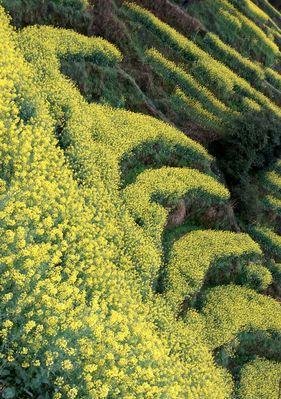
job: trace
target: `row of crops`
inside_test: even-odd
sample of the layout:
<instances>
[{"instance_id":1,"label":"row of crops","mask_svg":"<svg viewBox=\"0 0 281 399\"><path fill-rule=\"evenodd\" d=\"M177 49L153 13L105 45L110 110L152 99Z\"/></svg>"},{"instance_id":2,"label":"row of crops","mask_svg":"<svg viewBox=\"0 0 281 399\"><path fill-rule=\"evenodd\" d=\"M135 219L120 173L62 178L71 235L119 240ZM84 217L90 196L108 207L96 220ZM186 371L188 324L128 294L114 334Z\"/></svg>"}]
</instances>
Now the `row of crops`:
<instances>
[{"instance_id":1,"label":"row of crops","mask_svg":"<svg viewBox=\"0 0 281 399\"><path fill-rule=\"evenodd\" d=\"M281 323L279 302L263 293L273 284L279 284L278 264L268 260L268 252L260 239L261 247L249 234L233 232L229 192L213 172L214 160L203 147L173 127L151 117L86 101L71 80L61 73L61 62L85 60L101 67L113 67L122 62L122 53L105 39L86 37L72 31L44 26L30 26L15 32L4 10L0 6L0 160L1 317L1 389L5 398L43 397L47 399L132 398L230 398L233 394L242 399L261 398L278 399L280 372L280 343ZM149 49L146 55L154 70L177 87L175 95L200 123L220 127L241 112L240 103L247 109L264 107L278 119L281 115L277 104L189 40L139 6L126 5L128 13L181 54L189 62L190 71L167 59L157 50ZM181 200L184 204L185 215L180 227L168 226L168 220ZM278 201L278 175L264 177L271 180L274 189L266 194L264 203ZM275 52L275 47L269 43L267 51ZM280 76L272 72L277 82Z\"/></svg>"},{"instance_id":2,"label":"row of crops","mask_svg":"<svg viewBox=\"0 0 281 399\"><path fill-rule=\"evenodd\" d=\"M277 89L281 82L280 75L269 68L265 70L260 66L243 57L235 50L221 42L219 38L212 34L207 34L204 38L204 45L207 50L211 49L215 51L216 58L212 57L209 53L203 50L192 41L180 34L170 26L164 23L147 10L131 3L128 7L131 17L142 23L144 27L155 33L163 42L171 47L182 56L185 61L184 70L155 50L148 50L148 62L152 62L152 67L166 79L171 79L175 85L183 89L192 99L197 100L210 112L222 112L225 118L230 118L226 111L226 106L237 112L242 111L255 107L264 107L270 110L275 116L280 118L280 109L276 104L250 84L258 85L261 89L268 75L276 78ZM239 73L245 74L245 79L233 73L239 64ZM248 68L248 73L242 72ZM250 76L250 82L245 80ZM244 66L240 69L240 63Z\"/></svg>"}]
</instances>

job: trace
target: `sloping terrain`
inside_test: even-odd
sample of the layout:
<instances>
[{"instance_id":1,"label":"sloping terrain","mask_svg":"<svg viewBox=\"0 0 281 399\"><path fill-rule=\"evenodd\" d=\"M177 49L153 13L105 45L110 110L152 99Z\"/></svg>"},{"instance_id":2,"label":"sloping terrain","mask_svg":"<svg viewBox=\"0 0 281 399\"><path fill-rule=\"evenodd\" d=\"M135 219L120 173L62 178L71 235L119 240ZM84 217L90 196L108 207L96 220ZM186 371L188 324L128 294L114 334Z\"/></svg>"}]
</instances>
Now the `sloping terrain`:
<instances>
[{"instance_id":1,"label":"sloping terrain","mask_svg":"<svg viewBox=\"0 0 281 399\"><path fill-rule=\"evenodd\" d=\"M87 0L35 1L0 0L0 186L1 310L0 395L4 398L85 399L104 398L279 399L281 371L281 166L281 77L280 73L281 13L266 0L193 0L186 2L162 0L152 1Z\"/></svg>"}]
</instances>

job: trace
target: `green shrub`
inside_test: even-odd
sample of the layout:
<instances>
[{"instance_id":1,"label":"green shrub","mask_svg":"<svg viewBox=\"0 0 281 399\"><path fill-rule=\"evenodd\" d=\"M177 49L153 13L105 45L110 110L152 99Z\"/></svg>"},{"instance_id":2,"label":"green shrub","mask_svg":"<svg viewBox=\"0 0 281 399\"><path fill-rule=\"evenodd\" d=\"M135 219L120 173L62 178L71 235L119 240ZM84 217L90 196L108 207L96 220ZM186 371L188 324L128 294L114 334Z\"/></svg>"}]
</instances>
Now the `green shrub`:
<instances>
[{"instance_id":1,"label":"green shrub","mask_svg":"<svg viewBox=\"0 0 281 399\"><path fill-rule=\"evenodd\" d=\"M229 373L214 364L211 349L232 339L235 335L252 327L280 331L279 303L240 287L224 286L202 293L204 305L201 314L190 308L183 319L177 319L168 289L166 295L155 294L155 285L164 266L161 239L168 211L163 208L173 209L179 199L184 198L193 210L200 225L202 212L215 206L224 206L229 198L229 191L211 175L212 158L202 146L188 138L173 127L146 116L86 102L73 83L60 73L61 59L88 60L95 64L114 67L122 58L118 49L104 40L96 38L87 38L73 32L47 27L29 27L17 33L11 29L7 18L0 6L0 153L0 238L1 256L0 325L1 343L0 364L3 396L19 398L28 396L58 399L122 398L127 399L230 398L233 385ZM207 230L184 236L174 245L172 263L182 241L191 246L190 253L185 253L197 267L191 289L194 293L202 287L206 273L216 274L216 269L225 273L230 273L229 260L239 258L243 264L260 255L259 247L246 235ZM266 285L267 278L262 267L249 270L246 280L251 284L254 276L258 275L258 283ZM256 109L258 106L250 96L245 106ZM145 226L138 226L131 214L143 219ZM131 181L125 173L128 164L133 175ZM157 243L150 237L156 232Z\"/></svg>"},{"instance_id":2,"label":"green shrub","mask_svg":"<svg viewBox=\"0 0 281 399\"><path fill-rule=\"evenodd\" d=\"M255 3L263 10L272 18L279 22L281 21L281 13L267 0L255 0Z\"/></svg>"},{"instance_id":3,"label":"green shrub","mask_svg":"<svg viewBox=\"0 0 281 399\"><path fill-rule=\"evenodd\" d=\"M278 90L281 91L281 77L279 73L274 70L270 68L266 68L265 71L265 76L268 82L272 85Z\"/></svg>"},{"instance_id":4,"label":"green shrub","mask_svg":"<svg viewBox=\"0 0 281 399\"><path fill-rule=\"evenodd\" d=\"M233 89L233 80L224 65L213 59L193 42L179 33L174 29L160 20L147 10L133 3L128 3L127 8L130 16L138 22L141 22L144 26L155 34L160 37L161 41L169 45L174 50L180 53L186 61L195 63L194 66L194 72L190 67L190 71L200 82L200 75L203 70L204 76L202 84L209 85L213 88L214 84L219 93L218 98L227 98L230 96ZM208 75L208 80L204 79L206 74Z\"/></svg>"},{"instance_id":5,"label":"green shrub","mask_svg":"<svg viewBox=\"0 0 281 399\"><path fill-rule=\"evenodd\" d=\"M262 183L266 191L272 193L270 194L275 195L279 196L281 193L281 174L278 170L278 168L276 171L275 165L271 170L267 171L262 178Z\"/></svg>"},{"instance_id":6,"label":"green shrub","mask_svg":"<svg viewBox=\"0 0 281 399\"><path fill-rule=\"evenodd\" d=\"M265 23L269 20L269 16L251 0L230 0L230 2L234 4L240 11L248 16L248 17L261 23Z\"/></svg>"},{"instance_id":7,"label":"green shrub","mask_svg":"<svg viewBox=\"0 0 281 399\"><path fill-rule=\"evenodd\" d=\"M272 195L267 195L263 198L262 202L265 208L269 210L275 212L273 213L281 217L281 200L278 198Z\"/></svg>"},{"instance_id":8,"label":"green shrub","mask_svg":"<svg viewBox=\"0 0 281 399\"><path fill-rule=\"evenodd\" d=\"M159 38L165 45L169 45L172 49L180 54L184 58L186 62L190 63L189 73L194 76L199 83L211 90L218 99L224 102L227 106L232 108L234 106L238 112L243 98L247 97L255 101L269 110L274 114L276 118L281 118L281 112L279 107L273 103L264 95L255 89L245 80L236 75L232 70L228 68L222 63L213 58L194 43L163 22L147 10L133 3L128 3L126 7L131 18L137 22L139 22ZM224 0L215 0L219 2Z\"/></svg>"},{"instance_id":9,"label":"green shrub","mask_svg":"<svg viewBox=\"0 0 281 399\"><path fill-rule=\"evenodd\" d=\"M268 267L271 272L274 279L274 280L280 289L281 289L281 264L279 263L277 263L271 260L268 265Z\"/></svg>"},{"instance_id":10,"label":"green shrub","mask_svg":"<svg viewBox=\"0 0 281 399\"><path fill-rule=\"evenodd\" d=\"M213 152L218 158L218 162L220 166L230 179L235 182L239 181L255 171L260 170L267 165L270 160L274 158L275 150L280 144L280 139L281 119L276 117L268 110L263 108L260 110L254 108L257 106L251 104L252 110L251 110L248 102L248 112L243 113L229 124L227 128L228 133L224 137L213 144Z\"/></svg>"},{"instance_id":11,"label":"green shrub","mask_svg":"<svg viewBox=\"0 0 281 399\"><path fill-rule=\"evenodd\" d=\"M88 0L50 0L47 2L43 0L1 0L1 3L5 9L12 17L12 23L18 27L23 27L27 25L42 24L51 25L68 28L73 28L82 33L87 33L91 19L91 15L89 11L89 4Z\"/></svg>"},{"instance_id":12,"label":"green shrub","mask_svg":"<svg viewBox=\"0 0 281 399\"><path fill-rule=\"evenodd\" d=\"M103 119L101 119L100 126L104 126L105 114L111 125L99 129L99 133L93 133L94 139L107 145L116 156L121 172L121 179L126 180L126 175L131 171L136 171L140 168L153 168L160 167L164 165L171 166L181 166L192 167L211 175L211 166L213 159L202 146L183 134L174 127L160 121L154 118L136 113L104 107L99 107L96 103L93 107L93 112L98 109L102 110Z\"/></svg>"},{"instance_id":13,"label":"green shrub","mask_svg":"<svg viewBox=\"0 0 281 399\"><path fill-rule=\"evenodd\" d=\"M257 291L264 291L272 282L273 281L271 272L266 268L263 266L259 264L254 264L252 263L243 268L244 269L242 273L242 280L244 283L244 285Z\"/></svg>"}]
</instances>

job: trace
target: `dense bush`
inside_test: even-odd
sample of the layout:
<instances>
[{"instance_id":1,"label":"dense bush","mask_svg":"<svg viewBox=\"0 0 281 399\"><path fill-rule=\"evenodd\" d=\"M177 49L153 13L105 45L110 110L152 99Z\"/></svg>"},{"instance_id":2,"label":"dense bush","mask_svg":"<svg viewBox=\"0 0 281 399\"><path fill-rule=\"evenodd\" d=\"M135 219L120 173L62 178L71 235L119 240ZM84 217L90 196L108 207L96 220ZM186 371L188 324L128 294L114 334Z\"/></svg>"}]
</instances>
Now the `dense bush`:
<instances>
[{"instance_id":1,"label":"dense bush","mask_svg":"<svg viewBox=\"0 0 281 399\"><path fill-rule=\"evenodd\" d=\"M21 1L17 0L2 0L0 2L11 15L12 17L13 24L19 27L23 27L27 25L40 24L50 24L61 27L70 28L75 28L77 31L86 33L88 29L91 19L90 8L88 0L52 0L48 1L40 0L25 0Z\"/></svg>"},{"instance_id":2,"label":"dense bush","mask_svg":"<svg viewBox=\"0 0 281 399\"><path fill-rule=\"evenodd\" d=\"M223 126L222 120L207 109L202 104L199 100L197 100L192 97L186 95L180 88L176 88L175 92L173 94L172 98L173 102L172 105L175 111L181 114L185 115L190 119L201 126L207 129L211 129L215 131L221 131Z\"/></svg>"},{"instance_id":3,"label":"dense bush","mask_svg":"<svg viewBox=\"0 0 281 399\"><path fill-rule=\"evenodd\" d=\"M0 154L0 241L1 251L0 330L1 342L0 361L3 398L41 397L45 399L138 398L155 398L228 399L233 395L234 383L229 372L214 363L213 350L253 330L281 332L280 303L256 292L266 288L278 274L278 266L266 269L260 248L248 235L210 229L228 227L226 213L230 210L229 193L212 171L213 159L201 145L188 138L175 128L150 117L100 105L87 103L73 83L60 72L62 60L85 60L99 66L116 66L123 58L115 46L100 38L88 38L74 32L45 26L28 27L17 32L12 30L4 11L0 6ZM195 58L194 73L206 80L213 71L214 83L226 94L219 79L220 68L228 73L227 81L231 88L240 82L240 89L252 95L241 95L245 108L258 113L262 105L275 121L279 112L276 106L221 64L216 62L190 41L136 6L131 6L165 39L171 34L173 47ZM171 253L165 253L163 238L169 214L183 198L188 209L186 216L193 230L170 243ZM170 63L173 79L179 80L185 91L193 88L200 101L211 95L187 74ZM213 96L208 103L222 112L224 105ZM179 306L189 297L196 297L194 302L187 303L183 313L179 313ZM222 214L209 223L215 209L222 210ZM162 292L157 291L159 279L164 275ZM256 379L250 369L245 378ZM157 53L153 53L161 61L166 61ZM275 139L273 125L271 140Z\"/></svg>"},{"instance_id":4,"label":"dense bush","mask_svg":"<svg viewBox=\"0 0 281 399\"><path fill-rule=\"evenodd\" d=\"M253 109L243 113L229 124L227 129L228 133L221 139L214 143L213 148L214 154L218 157L218 161L221 167L229 178L237 182L253 172L267 166L271 159L274 159L276 152L281 144L280 139L281 119L274 116L269 110L263 109Z\"/></svg>"},{"instance_id":5,"label":"dense bush","mask_svg":"<svg viewBox=\"0 0 281 399\"><path fill-rule=\"evenodd\" d=\"M27 392L49 398L133 397L162 397L208 396L212 391L222 398L229 396L230 385L229 378L213 365L211 354L195 329L188 335L191 349L185 356L177 350L188 331L170 315L174 327L171 333L164 317L158 329L156 322L161 319L161 310L168 317L169 309L153 310L151 282L160 265L159 253L128 215L118 195L118 155L94 138L101 137L104 131L115 128L108 117L108 108L89 106L70 82L59 73L59 61L55 54L65 55L64 48L70 56L89 55L88 43L80 36L46 28L29 28L18 35L21 49L32 64L27 64L13 42L17 40L1 10L1 37L5 42L0 54L2 63L1 118L1 245L2 249L1 270L1 304L2 308L1 331L2 342L1 363L6 396L22 397ZM113 48L104 42L101 56L99 39L91 42L94 62L105 62L107 49L110 61ZM208 166L208 156L199 145L194 144L194 149ZM192 141L182 138L183 142L192 146ZM53 137L58 125L58 140ZM175 136L180 134L176 131L167 127ZM164 130L166 125L155 123ZM146 304L141 300L144 291Z\"/></svg>"},{"instance_id":6,"label":"dense bush","mask_svg":"<svg viewBox=\"0 0 281 399\"><path fill-rule=\"evenodd\" d=\"M276 7L275 9L274 6L278 6L276 0L272 0L271 2L267 0L255 0L255 4L256 2L260 7L262 9L272 18L275 19L280 22L281 20L281 14ZM272 3L274 4L271 4Z\"/></svg>"}]
</instances>

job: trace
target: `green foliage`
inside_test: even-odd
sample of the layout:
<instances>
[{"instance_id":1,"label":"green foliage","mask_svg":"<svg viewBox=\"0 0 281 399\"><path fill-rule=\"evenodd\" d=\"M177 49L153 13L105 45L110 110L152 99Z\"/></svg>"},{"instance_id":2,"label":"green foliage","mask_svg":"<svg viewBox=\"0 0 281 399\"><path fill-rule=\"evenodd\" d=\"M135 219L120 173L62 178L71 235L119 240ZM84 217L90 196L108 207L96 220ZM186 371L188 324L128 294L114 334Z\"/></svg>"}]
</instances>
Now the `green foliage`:
<instances>
[{"instance_id":1,"label":"green foliage","mask_svg":"<svg viewBox=\"0 0 281 399\"><path fill-rule=\"evenodd\" d=\"M212 89L219 92L219 97L228 98L233 90L233 82L228 73L222 73L226 68L220 63L212 59L209 55L199 48L196 44L179 33L171 27L160 20L147 10L144 9L135 4L131 3L127 5L131 17L140 22L148 29L152 31L155 35L159 36L161 40L169 45L173 49L181 54L187 62L194 62L193 69L189 71L199 79L199 82L202 78L204 85L204 79ZM202 73L209 76L209 81L206 81L205 76L200 78Z\"/></svg>"},{"instance_id":2,"label":"green foliage","mask_svg":"<svg viewBox=\"0 0 281 399\"><path fill-rule=\"evenodd\" d=\"M271 18L275 19L280 22L281 20L281 13L267 0L255 0L255 3L257 3L259 7L267 13Z\"/></svg>"},{"instance_id":3,"label":"green foliage","mask_svg":"<svg viewBox=\"0 0 281 399\"><path fill-rule=\"evenodd\" d=\"M246 14L249 18L256 20L257 20L261 23L265 23L269 20L269 16L251 0L244 0L240 1L236 0L230 0L230 2L234 4L241 12Z\"/></svg>"},{"instance_id":4,"label":"green foliage","mask_svg":"<svg viewBox=\"0 0 281 399\"><path fill-rule=\"evenodd\" d=\"M271 195L280 196L281 192L281 175L280 164L280 160L276 162L276 163L271 169L265 172L261 179L262 184L265 190L271 194Z\"/></svg>"},{"instance_id":5,"label":"green foliage","mask_svg":"<svg viewBox=\"0 0 281 399\"><path fill-rule=\"evenodd\" d=\"M213 56L221 61L238 74L260 90L261 87L260 80L264 79L264 75L263 70L258 64L253 62L249 59L244 57L236 50L230 46L226 44L216 35L212 33L207 33L202 41L203 48Z\"/></svg>"},{"instance_id":6,"label":"green foliage","mask_svg":"<svg viewBox=\"0 0 281 399\"><path fill-rule=\"evenodd\" d=\"M257 169L261 169L266 166L269 160L274 159L275 150L280 144L280 139L281 119L274 116L269 110L257 108L255 103L248 102L248 112L242 114L239 118L232 120L227 127L228 135L219 140L213 145L214 153L218 158L219 164L229 178L239 182L248 175Z\"/></svg>"},{"instance_id":7,"label":"green foliage","mask_svg":"<svg viewBox=\"0 0 281 399\"><path fill-rule=\"evenodd\" d=\"M102 111L103 119L100 120L100 129L94 133L95 140L106 144L112 151L120 166L120 184L126 184L128 181L128 175L136 175L140 170L140 168L156 168L164 165L175 166L191 166L207 174L211 174L211 166L213 159L202 146L183 134L177 129L151 117L135 113L122 110L118 110L107 107L101 107L94 105L92 109ZM108 121L106 128L103 126L105 115Z\"/></svg>"},{"instance_id":8,"label":"green foliage","mask_svg":"<svg viewBox=\"0 0 281 399\"><path fill-rule=\"evenodd\" d=\"M8 13L12 16L13 24L19 27L23 27L27 25L40 24L50 24L57 26L68 28L72 28L75 27L78 31L86 33L90 24L91 16L89 9L89 4L88 0L51 0L47 1L41 0L1 0L0 2Z\"/></svg>"},{"instance_id":9,"label":"green foliage","mask_svg":"<svg viewBox=\"0 0 281 399\"><path fill-rule=\"evenodd\" d=\"M254 226L250 231L251 235L258 241L266 253L267 253L272 257L280 261L281 259L281 237L277 234L271 229L267 227L263 226Z\"/></svg>"},{"instance_id":10,"label":"green foliage","mask_svg":"<svg viewBox=\"0 0 281 399\"><path fill-rule=\"evenodd\" d=\"M270 259L267 263L268 268L271 272L273 277L273 286L277 294L280 292L281 286L279 264L272 260L280 261L281 257L281 241L280 230L281 200L280 196L281 194L281 164L279 159L275 164L262 173L260 173L257 180L259 212L258 213L258 218L253 226L250 226L249 231L253 238L260 243L263 250Z\"/></svg>"},{"instance_id":11,"label":"green foliage","mask_svg":"<svg viewBox=\"0 0 281 399\"><path fill-rule=\"evenodd\" d=\"M194 43L163 22L147 10L133 3L127 4L127 10L132 19L140 23L147 29L157 36L164 43L180 55L186 62L190 63L189 72L200 84L210 89L218 99L224 102L226 106L233 107L237 112L241 106L245 97L249 98L270 111L277 118L281 118L281 112L279 107L273 103L264 95L252 87L246 80L239 77L230 69L226 67L223 63L218 61L213 58ZM159 67L159 60L157 64Z\"/></svg>"},{"instance_id":12,"label":"green foliage","mask_svg":"<svg viewBox=\"0 0 281 399\"><path fill-rule=\"evenodd\" d=\"M216 131L221 131L223 125L222 120L212 113L205 108L204 107L201 102L191 97L186 96L184 92L177 87L172 97L173 101L173 106L176 112L181 113L186 115L190 118L196 123L205 128L210 128Z\"/></svg>"},{"instance_id":13,"label":"green foliage","mask_svg":"<svg viewBox=\"0 0 281 399\"><path fill-rule=\"evenodd\" d=\"M186 94L205 105L206 108L211 112L220 117L226 117L231 111L220 101L214 96L212 92L205 87L199 84L199 82L194 79L193 76L186 72L171 61L167 60L161 53L154 49L149 49L147 53L148 62L152 65L153 69L162 76L162 77L180 87Z\"/></svg>"},{"instance_id":14,"label":"green foliage","mask_svg":"<svg viewBox=\"0 0 281 399\"><path fill-rule=\"evenodd\" d=\"M261 177L261 181L263 185L265 190L273 195L280 196L281 182L281 163L279 158L273 165L273 166L265 171Z\"/></svg>"},{"instance_id":15,"label":"green foliage","mask_svg":"<svg viewBox=\"0 0 281 399\"><path fill-rule=\"evenodd\" d=\"M248 265L246 266L248 267L244 267L244 273L243 280L245 285L248 286L253 289L259 291L263 291L271 284L273 280L271 272L263 266L259 264L254 264L252 263Z\"/></svg>"},{"instance_id":16,"label":"green foliage","mask_svg":"<svg viewBox=\"0 0 281 399\"><path fill-rule=\"evenodd\" d=\"M265 32L250 19L246 15L242 13L227 0L206 0L203 2L196 2L189 7L189 11L200 19L209 30L219 35L222 31L224 33L223 38L225 42L233 47L247 57L252 57L268 66L271 66L277 63L280 57L280 53L277 45ZM237 2L240 8L246 9L251 18L254 14L260 18L266 19L266 15L249 0L246 5L244 1Z\"/></svg>"},{"instance_id":17,"label":"green foliage","mask_svg":"<svg viewBox=\"0 0 281 399\"><path fill-rule=\"evenodd\" d=\"M57 70L59 67L59 58L64 58L68 57L72 60L86 59L99 65L108 66L114 65L122 60L122 56L119 50L113 45L101 38L89 38L73 31L62 29L57 29L46 26L25 27L21 46L25 46L25 57L28 61L32 59L32 45L34 45L45 39L48 39L45 44L44 51L48 57L54 64ZM36 61L39 63L40 59Z\"/></svg>"},{"instance_id":18,"label":"green foliage","mask_svg":"<svg viewBox=\"0 0 281 399\"><path fill-rule=\"evenodd\" d=\"M265 70L265 74L266 78L270 84L271 84L277 89L280 91L281 91L281 78L280 73L279 73L274 70L270 68L266 68Z\"/></svg>"}]
</instances>

